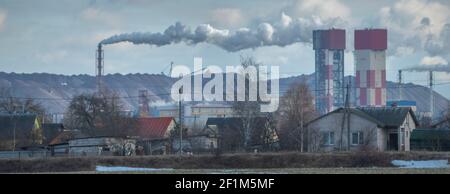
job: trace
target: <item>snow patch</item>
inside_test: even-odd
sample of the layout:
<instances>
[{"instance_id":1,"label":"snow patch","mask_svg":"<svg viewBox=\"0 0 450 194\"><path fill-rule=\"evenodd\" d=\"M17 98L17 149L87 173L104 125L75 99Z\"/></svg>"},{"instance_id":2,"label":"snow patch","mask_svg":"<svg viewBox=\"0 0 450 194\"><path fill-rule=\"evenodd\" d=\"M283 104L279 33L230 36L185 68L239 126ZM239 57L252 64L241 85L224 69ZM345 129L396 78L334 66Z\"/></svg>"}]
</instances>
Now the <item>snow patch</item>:
<instances>
[{"instance_id":1,"label":"snow patch","mask_svg":"<svg viewBox=\"0 0 450 194\"><path fill-rule=\"evenodd\" d=\"M123 172L140 171L161 171L174 170L170 168L145 168L131 167L117 166L113 167L109 166L96 166L96 171L99 172Z\"/></svg>"},{"instance_id":2,"label":"snow patch","mask_svg":"<svg viewBox=\"0 0 450 194\"><path fill-rule=\"evenodd\" d=\"M450 166L448 163L448 160L432 160L418 161L410 160L412 161L398 160L393 160L391 163L395 166L397 166L401 168L449 168Z\"/></svg>"}]
</instances>

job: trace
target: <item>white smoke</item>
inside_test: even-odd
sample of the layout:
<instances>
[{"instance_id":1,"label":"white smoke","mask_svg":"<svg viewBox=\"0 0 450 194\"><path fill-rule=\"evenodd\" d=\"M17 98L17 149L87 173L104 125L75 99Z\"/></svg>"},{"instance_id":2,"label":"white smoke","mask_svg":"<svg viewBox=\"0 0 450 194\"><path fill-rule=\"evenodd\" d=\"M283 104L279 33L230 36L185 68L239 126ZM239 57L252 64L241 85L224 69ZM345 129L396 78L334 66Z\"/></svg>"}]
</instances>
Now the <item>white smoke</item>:
<instances>
[{"instance_id":1,"label":"white smoke","mask_svg":"<svg viewBox=\"0 0 450 194\"><path fill-rule=\"evenodd\" d=\"M279 46L283 47L289 45L300 42L305 43L312 43L312 30L320 28L327 28L336 26L342 24L342 20L338 18L323 20L311 18L307 19L303 18L293 19L283 13L280 20L272 23L265 22L260 24L253 28L241 28L233 32L226 29L218 29L208 24L203 24L196 27L193 31L185 25L179 22L170 26L163 32L137 32L115 35L100 42L100 44L112 44L122 42L130 42L134 44L145 44L159 46L181 43L182 42L189 45L194 45L200 43L207 43L215 45L229 52L235 52L240 50L260 47L265 46Z\"/></svg>"},{"instance_id":2,"label":"white smoke","mask_svg":"<svg viewBox=\"0 0 450 194\"><path fill-rule=\"evenodd\" d=\"M421 64L404 70L409 71L423 72L427 71L444 72L450 73L450 65L448 65L448 61L443 58L438 56L432 57L426 56L421 60Z\"/></svg>"},{"instance_id":3,"label":"white smoke","mask_svg":"<svg viewBox=\"0 0 450 194\"><path fill-rule=\"evenodd\" d=\"M448 63L448 61L443 58L439 56L431 57L427 56L425 57L421 60L421 64L424 65L447 65Z\"/></svg>"}]
</instances>

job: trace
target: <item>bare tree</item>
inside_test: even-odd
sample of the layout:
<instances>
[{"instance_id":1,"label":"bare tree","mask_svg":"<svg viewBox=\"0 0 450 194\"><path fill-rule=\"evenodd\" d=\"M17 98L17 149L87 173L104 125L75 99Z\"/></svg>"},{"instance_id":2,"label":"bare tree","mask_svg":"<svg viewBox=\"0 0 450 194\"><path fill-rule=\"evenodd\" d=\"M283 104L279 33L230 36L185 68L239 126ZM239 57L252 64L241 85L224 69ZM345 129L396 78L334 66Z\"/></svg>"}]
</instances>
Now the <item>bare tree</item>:
<instances>
[{"instance_id":1,"label":"bare tree","mask_svg":"<svg viewBox=\"0 0 450 194\"><path fill-rule=\"evenodd\" d=\"M238 76L245 76L245 101L240 101L236 100L233 104L233 108L234 114L242 119L242 128L241 132L243 140L243 145L244 149L247 149L250 143L252 134L251 124L254 123L256 118L261 115L260 108L260 100L258 96L256 101L250 101L250 88L253 84L250 82L256 81L256 91L258 88L258 84L257 80L251 80L255 78L250 78L248 74L244 74L242 71ZM244 68L255 67L257 71L260 64L256 63L252 57L241 57L241 66Z\"/></svg>"},{"instance_id":2,"label":"bare tree","mask_svg":"<svg viewBox=\"0 0 450 194\"><path fill-rule=\"evenodd\" d=\"M316 117L316 114L313 103L313 97L311 92L305 80L295 83L290 87L286 93L281 99L280 104L280 108L278 112L280 133L280 139L282 144L284 148L289 149L294 149L303 152L306 150L308 133L305 125L314 118Z\"/></svg>"},{"instance_id":3,"label":"bare tree","mask_svg":"<svg viewBox=\"0 0 450 194\"><path fill-rule=\"evenodd\" d=\"M123 106L119 96L115 93L104 93L103 95L89 94L83 94L73 98L66 112L66 115L64 121L65 125L73 129L78 129L87 134L92 135L103 135L120 136L133 135L137 120L125 114Z\"/></svg>"},{"instance_id":4,"label":"bare tree","mask_svg":"<svg viewBox=\"0 0 450 194\"><path fill-rule=\"evenodd\" d=\"M361 132L363 132L363 140L361 145L359 145L359 151L374 151L376 147L376 146L372 145L376 142L377 130L377 128L367 128Z\"/></svg>"},{"instance_id":5,"label":"bare tree","mask_svg":"<svg viewBox=\"0 0 450 194\"><path fill-rule=\"evenodd\" d=\"M13 96L13 93L10 88L7 88L4 87L0 88L0 112L7 113L7 114L20 113L30 113L39 115L41 119L45 114L45 109L41 104L37 102L32 98L19 97Z\"/></svg>"}]
</instances>

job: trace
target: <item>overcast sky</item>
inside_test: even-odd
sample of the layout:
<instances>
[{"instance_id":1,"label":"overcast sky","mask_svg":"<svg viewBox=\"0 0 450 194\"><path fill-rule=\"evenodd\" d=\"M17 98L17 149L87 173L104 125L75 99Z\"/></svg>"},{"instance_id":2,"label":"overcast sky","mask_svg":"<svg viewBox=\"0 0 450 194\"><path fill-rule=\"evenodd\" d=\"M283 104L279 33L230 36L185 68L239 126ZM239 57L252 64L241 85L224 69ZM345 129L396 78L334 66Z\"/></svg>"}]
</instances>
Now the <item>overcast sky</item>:
<instances>
[{"instance_id":1,"label":"overcast sky","mask_svg":"<svg viewBox=\"0 0 450 194\"><path fill-rule=\"evenodd\" d=\"M389 37L387 66L388 80L395 81L398 69L421 65L448 65L450 49L450 1L426 0L392 1L388 0L371 1L351 0L292 0L284 1L230 0L226 1L206 0L185 1L139 0L0 0L0 71L21 73L44 72L62 74L94 74L94 61L96 45L101 41L113 35L133 32L162 33L170 26L177 22L194 31L199 27L207 26L208 32L217 32L221 36L211 33L207 34L208 40L197 44L178 43L161 46L149 45L135 45L124 42L105 46L105 73L160 73L172 61L178 64L193 66L193 57L202 57L205 65L238 65L240 55L252 56L259 62L269 65L279 65L282 76L314 73L314 54L309 39L314 28L323 28L338 27L346 29L348 42L345 63L346 75L354 75L352 46L353 30L363 28L387 28ZM233 36L244 30L261 33L261 38L274 46L255 46L250 44L249 48L230 50L227 43L239 44L248 41L240 36ZM409 73L404 76L406 81L423 85L427 84L426 73ZM438 73L436 82L450 82L450 76L446 73ZM436 86L440 92L449 97L448 85ZM279 37L289 37L278 44L271 38L281 32ZM231 41L217 42L208 38L217 38L221 39L231 37ZM295 29L298 34L289 34L289 29Z\"/></svg>"}]
</instances>

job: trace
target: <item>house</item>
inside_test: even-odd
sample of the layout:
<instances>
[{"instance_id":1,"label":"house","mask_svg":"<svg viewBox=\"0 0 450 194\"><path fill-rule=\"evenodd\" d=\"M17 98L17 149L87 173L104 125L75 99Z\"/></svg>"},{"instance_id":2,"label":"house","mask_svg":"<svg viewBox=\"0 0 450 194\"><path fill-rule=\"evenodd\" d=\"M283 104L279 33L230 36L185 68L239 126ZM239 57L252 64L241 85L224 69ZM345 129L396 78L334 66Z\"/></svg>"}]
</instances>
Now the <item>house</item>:
<instances>
[{"instance_id":1,"label":"house","mask_svg":"<svg viewBox=\"0 0 450 194\"><path fill-rule=\"evenodd\" d=\"M80 138L84 138L89 137L81 132L82 131L76 130L72 130L64 129L64 130L58 133L48 144L52 156L67 156L69 153L69 140L74 139Z\"/></svg>"},{"instance_id":2,"label":"house","mask_svg":"<svg viewBox=\"0 0 450 194\"><path fill-rule=\"evenodd\" d=\"M222 102L222 103L217 102L211 103L196 103L190 102L192 103L183 103L183 124L186 128L195 130L202 129L205 127L206 122L208 118L223 117L232 117L234 114L232 104ZM173 104L171 105L167 105L155 107L152 109L157 111L155 117L174 117L175 120L178 121L179 113L179 109L178 104Z\"/></svg>"},{"instance_id":3,"label":"house","mask_svg":"<svg viewBox=\"0 0 450 194\"><path fill-rule=\"evenodd\" d=\"M0 150L11 150L16 149L19 147L24 147L28 146L41 145L43 142L43 138L41 124L36 114L0 114Z\"/></svg>"},{"instance_id":4,"label":"house","mask_svg":"<svg viewBox=\"0 0 450 194\"><path fill-rule=\"evenodd\" d=\"M367 149L381 151L410 151L410 140L411 132L419 125L413 110L409 107L359 107L357 108L340 108L315 119L306 125L308 132L308 150L313 152L318 151L353 150L363 150Z\"/></svg>"},{"instance_id":5,"label":"house","mask_svg":"<svg viewBox=\"0 0 450 194\"><path fill-rule=\"evenodd\" d=\"M151 117L147 118L143 117L138 119L137 135L139 138L138 145L143 147L145 154L167 154L170 150L170 144L169 139L171 134L175 129L176 125L175 121L173 117Z\"/></svg>"},{"instance_id":6,"label":"house","mask_svg":"<svg viewBox=\"0 0 450 194\"><path fill-rule=\"evenodd\" d=\"M64 130L64 125L61 123L42 123L41 128L42 128L43 138L43 144L47 145L48 144L61 132Z\"/></svg>"},{"instance_id":7,"label":"house","mask_svg":"<svg viewBox=\"0 0 450 194\"><path fill-rule=\"evenodd\" d=\"M450 151L450 128L416 128L411 134L411 150L426 151Z\"/></svg>"},{"instance_id":8,"label":"house","mask_svg":"<svg viewBox=\"0 0 450 194\"><path fill-rule=\"evenodd\" d=\"M136 147L136 140L131 138L123 137L101 136L103 137L92 137L78 138L72 139L68 141L69 151L69 156L130 156L135 155Z\"/></svg>"},{"instance_id":9,"label":"house","mask_svg":"<svg viewBox=\"0 0 450 194\"><path fill-rule=\"evenodd\" d=\"M441 120L431 125L431 128L450 128L450 117L447 116L445 117Z\"/></svg>"},{"instance_id":10,"label":"house","mask_svg":"<svg viewBox=\"0 0 450 194\"><path fill-rule=\"evenodd\" d=\"M219 146L217 147L223 151L236 151L244 149L244 144L243 127L245 122L243 118L235 117L229 117L225 118L209 118L206 124L206 128L217 136L212 136L216 141L214 144ZM252 120L249 127L251 132L247 144L247 148L251 148L253 150L267 150L276 149L279 147L278 143L279 141L277 133L273 124L265 117L255 117L257 118L252 118Z\"/></svg>"},{"instance_id":11,"label":"house","mask_svg":"<svg viewBox=\"0 0 450 194\"><path fill-rule=\"evenodd\" d=\"M215 126L211 125L208 127L207 125L204 129L197 131L193 131L191 130L187 138L191 146L191 151L194 153L210 153L216 150L217 148L218 138L217 129L214 129Z\"/></svg>"}]
</instances>

